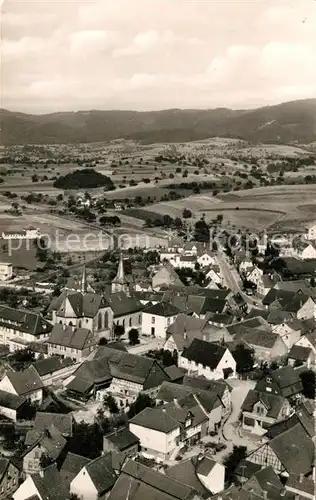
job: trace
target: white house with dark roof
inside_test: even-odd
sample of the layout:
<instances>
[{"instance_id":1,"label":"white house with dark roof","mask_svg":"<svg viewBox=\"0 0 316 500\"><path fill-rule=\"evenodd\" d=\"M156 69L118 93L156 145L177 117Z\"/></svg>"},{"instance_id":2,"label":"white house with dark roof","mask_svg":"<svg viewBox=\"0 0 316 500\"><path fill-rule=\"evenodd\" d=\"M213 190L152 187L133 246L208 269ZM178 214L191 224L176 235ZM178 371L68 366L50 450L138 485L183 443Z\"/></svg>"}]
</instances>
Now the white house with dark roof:
<instances>
[{"instance_id":1,"label":"white house with dark roof","mask_svg":"<svg viewBox=\"0 0 316 500\"><path fill-rule=\"evenodd\" d=\"M157 338L166 339L166 332L169 326L176 320L177 316L181 311L175 306L167 302L161 302L154 305L151 305L145 308L142 312L142 334L149 335Z\"/></svg>"},{"instance_id":2,"label":"white house with dark roof","mask_svg":"<svg viewBox=\"0 0 316 500\"><path fill-rule=\"evenodd\" d=\"M113 325L122 325L126 331L132 328L140 329L142 322L142 311L144 308L144 304L139 300L135 297L127 295L125 292L118 292L112 294L108 296L107 300L110 307L112 311L113 319Z\"/></svg>"},{"instance_id":3,"label":"white house with dark roof","mask_svg":"<svg viewBox=\"0 0 316 500\"><path fill-rule=\"evenodd\" d=\"M17 309L2 305L0 308L0 343L8 346L11 353L12 352L26 348L30 342L42 342L48 338L52 327L52 325L41 316L41 314L21 309Z\"/></svg>"},{"instance_id":4,"label":"white house with dark roof","mask_svg":"<svg viewBox=\"0 0 316 500\"><path fill-rule=\"evenodd\" d=\"M307 240L311 241L315 241L316 239L316 222L311 222L313 223L308 224L306 228L306 232L305 236Z\"/></svg>"},{"instance_id":5,"label":"white house with dark roof","mask_svg":"<svg viewBox=\"0 0 316 500\"><path fill-rule=\"evenodd\" d=\"M37 402L41 403L43 398L43 384L37 372L33 366L29 366L26 370L17 372L8 370L0 382L0 390L19 396L22 396L28 399L32 402Z\"/></svg>"},{"instance_id":6,"label":"white house with dark roof","mask_svg":"<svg viewBox=\"0 0 316 500\"><path fill-rule=\"evenodd\" d=\"M188 371L191 375L195 374L199 376L202 375L207 379L215 379L213 380L231 378L236 376L236 362L228 348L219 344L208 342L198 339L194 339L188 348L184 349L183 353L178 357L178 366Z\"/></svg>"},{"instance_id":7,"label":"white house with dark roof","mask_svg":"<svg viewBox=\"0 0 316 500\"><path fill-rule=\"evenodd\" d=\"M90 353L94 350L97 344L97 338L88 328L74 328L66 325L56 324L53 328L47 342L48 344L48 354L61 356L63 358L69 358L76 362L79 362L87 358Z\"/></svg>"},{"instance_id":8,"label":"white house with dark roof","mask_svg":"<svg viewBox=\"0 0 316 500\"><path fill-rule=\"evenodd\" d=\"M251 389L248 392L245 399L242 404L241 408L242 412L242 427L246 430L258 435L262 435L266 432L267 428L279 421L283 420L289 416L291 411L291 406L287 399L279 395L256 391Z\"/></svg>"},{"instance_id":9,"label":"white house with dark roof","mask_svg":"<svg viewBox=\"0 0 316 500\"><path fill-rule=\"evenodd\" d=\"M0 415L3 415L10 419L10 420L15 421L23 414L23 408L27 399L22 396L0 390Z\"/></svg>"},{"instance_id":10,"label":"white house with dark roof","mask_svg":"<svg viewBox=\"0 0 316 500\"><path fill-rule=\"evenodd\" d=\"M13 275L13 270L12 263L10 262L0 262L0 281L6 281L11 279Z\"/></svg>"},{"instance_id":11,"label":"white house with dark roof","mask_svg":"<svg viewBox=\"0 0 316 500\"><path fill-rule=\"evenodd\" d=\"M23 470L25 474L30 474L38 472L42 469L41 464L41 459L42 455L48 456L52 461L56 461L64 450L66 446L67 442L66 440L57 428L53 424L38 433L33 432L31 438L27 443L27 450L22 454L23 464Z\"/></svg>"}]
</instances>

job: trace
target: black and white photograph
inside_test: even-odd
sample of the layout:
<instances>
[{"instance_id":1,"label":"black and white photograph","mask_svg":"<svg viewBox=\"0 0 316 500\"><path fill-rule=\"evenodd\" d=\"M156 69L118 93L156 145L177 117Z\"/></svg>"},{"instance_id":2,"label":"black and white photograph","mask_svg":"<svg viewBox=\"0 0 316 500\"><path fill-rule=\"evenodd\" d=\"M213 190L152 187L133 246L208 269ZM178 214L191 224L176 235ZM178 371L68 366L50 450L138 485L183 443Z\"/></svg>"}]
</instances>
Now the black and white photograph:
<instances>
[{"instance_id":1,"label":"black and white photograph","mask_svg":"<svg viewBox=\"0 0 316 500\"><path fill-rule=\"evenodd\" d=\"M316 0L1 0L0 15L0 500L316 500L316 424Z\"/></svg>"}]
</instances>

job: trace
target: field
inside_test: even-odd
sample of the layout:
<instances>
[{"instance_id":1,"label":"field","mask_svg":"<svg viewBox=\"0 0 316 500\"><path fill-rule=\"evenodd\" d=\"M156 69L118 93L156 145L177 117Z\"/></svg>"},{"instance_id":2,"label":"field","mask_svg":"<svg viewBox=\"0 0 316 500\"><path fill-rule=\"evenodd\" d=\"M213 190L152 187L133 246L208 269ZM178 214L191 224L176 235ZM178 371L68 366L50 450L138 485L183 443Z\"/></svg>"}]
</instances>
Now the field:
<instances>
[{"instance_id":1,"label":"field","mask_svg":"<svg viewBox=\"0 0 316 500\"><path fill-rule=\"evenodd\" d=\"M299 231L304 229L306 223L316 219L316 185L302 185L300 186L282 186L264 187L230 193L215 197L210 194L196 195L179 200L154 204L141 210L127 211L131 216L146 219L146 212L150 212L148 218L153 218L155 214L163 215L167 214L173 217L182 217L184 207L192 211L193 220L199 219L204 213L206 221L211 221L219 215L223 215L223 226L234 226L241 229L260 230L267 228L278 230L284 230Z\"/></svg>"}]
</instances>

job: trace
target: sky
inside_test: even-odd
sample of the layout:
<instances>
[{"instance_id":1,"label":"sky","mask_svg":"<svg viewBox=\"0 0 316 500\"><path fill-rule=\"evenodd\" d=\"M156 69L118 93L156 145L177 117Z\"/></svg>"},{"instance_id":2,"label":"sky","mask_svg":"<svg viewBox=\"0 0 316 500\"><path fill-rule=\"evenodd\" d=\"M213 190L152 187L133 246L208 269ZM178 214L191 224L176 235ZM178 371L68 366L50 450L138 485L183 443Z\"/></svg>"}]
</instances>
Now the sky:
<instances>
[{"instance_id":1,"label":"sky","mask_svg":"<svg viewBox=\"0 0 316 500\"><path fill-rule=\"evenodd\" d=\"M103 0L99 1L55 0L2 0L1 14L1 108L34 113L99 109L119 109L152 110L171 108L251 108L298 99L316 97L316 0Z\"/></svg>"}]
</instances>

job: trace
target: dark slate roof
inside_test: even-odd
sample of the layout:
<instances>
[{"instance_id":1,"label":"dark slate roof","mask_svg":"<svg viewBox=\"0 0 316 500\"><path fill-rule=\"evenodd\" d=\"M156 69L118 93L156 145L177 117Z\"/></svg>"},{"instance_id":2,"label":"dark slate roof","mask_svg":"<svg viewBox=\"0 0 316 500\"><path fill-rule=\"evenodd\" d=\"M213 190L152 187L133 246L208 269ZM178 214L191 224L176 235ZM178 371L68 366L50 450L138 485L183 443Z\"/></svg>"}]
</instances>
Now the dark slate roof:
<instances>
[{"instance_id":1,"label":"dark slate roof","mask_svg":"<svg viewBox=\"0 0 316 500\"><path fill-rule=\"evenodd\" d=\"M192 457L191 459L183 460L170 467L168 467L165 471L166 476L176 480L192 488L200 494L204 498L209 498L210 493L201 482L198 478L197 473L197 468L198 464L197 461L197 457Z\"/></svg>"},{"instance_id":2,"label":"dark slate roof","mask_svg":"<svg viewBox=\"0 0 316 500\"><path fill-rule=\"evenodd\" d=\"M204 390L198 387L196 388L169 382L163 382L161 385L156 397L156 401L163 401L166 403L172 402L175 400L182 401L186 404L186 398L194 394L198 400L201 406L208 412L219 405L221 401L220 396L216 391Z\"/></svg>"},{"instance_id":3,"label":"dark slate roof","mask_svg":"<svg viewBox=\"0 0 316 500\"><path fill-rule=\"evenodd\" d=\"M0 407L8 408L11 409L16 410L23 405L26 400L23 396L19 396L0 390Z\"/></svg>"},{"instance_id":4,"label":"dark slate roof","mask_svg":"<svg viewBox=\"0 0 316 500\"><path fill-rule=\"evenodd\" d=\"M259 316L255 316L255 317L246 318L244 321L236 322L226 327L229 333L232 335L240 334L249 329L262 329L266 330L270 328L268 323L263 317Z\"/></svg>"},{"instance_id":5,"label":"dark slate roof","mask_svg":"<svg viewBox=\"0 0 316 500\"><path fill-rule=\"evenodd\" d=\"M63 480L70 482L74 479L84 466L85 467L90 461L90 459L79 455L68 452L61 466L59 471L61 476Z\"/></svg>"},{"instance_id":6,"label":"dark slate roof","mask_svg":"<svg viewBox=\"0 0 316 500\"><path fill-rule=\"evenodd\" d=\"M171 402L164 406L164 411L170 416L181 424L184 424L188 417L191 416L192 420L192 425L195 427L203 422L207 421L208 417L206 416L205 411L200 407L204 405L199 402L200 397L191 394L179 400Z\"/></svg>"},{"instance_id":7,"label":"dark slate roof","mask_svg":"<svg viewBox=\"0 0 316 500\"><path fill-rule=\"evenodd\" d=\"M307 360L310 355L312 351L311 348L295 345L293 345L290 350L288 356L290 358L301 361L303 362Z\"/></svg>"},{"instance_id":8,"label":"dark slate roof","mask_svg":"<svg viewBox=\"0 0 316 500\"><path fill-rule=\"evenodd\" d=\"M102 455L99 457L88 463L85 467L98 493L98 497L109 491L114 485L116 481L117 477L116 470L119 471L125 460L125 456L119 453L115 452L109 452L109 453Z\"/></svg>"},{"instance_id":9,"label":"dark slate roof","mask_svg":"<svg viewBox=\"0 0 316 500\"><path fill-rule=\"evenodd\" d=\"M108 297L108 301L111 308L113 310L114 318L142 311L145 306L138 300L134 297L131 297L122 292L112 294Z\"/></svg>"},{"instance_id":10,"label":"dark slate roof","mask_svg":"<svg viewBox=\"0 0 316 500\"><path fill-rule=\"evenodd\" d=\"M151 429L156 430L163 433L168 433L178 428L180 424L175 419L171 417L161 408L147 408L142 411L131 419L130 423Z\"/></svg>"},{"instance_id":11,"label":"dark slate roof","mask_svg":"<svg viewBox=\"0 0 316 500\"><path fill-rule=\"evenodd\" d=\"M282 367L272 371L270 374L257 382L255 389L261 392L265 390L266 382L267 377L272 378L277 385L283 397L289 397L297 394L302 391L302 383L298 371L293 368L292 366L288 365L289 366Z\"/></svg>"},{"instance_id":12,"label":"dark slate roof","mask_svg":"<svg viewBox=\"0 0 316 500\"><path fill-rule=\"evenodd\" d=\"M281 290L275 287L270 290L269 291L263 299L262 301L263 305L267 305L268 306L272 304L275 300L279 300L282 304L285 304L291 301L298 291L285 290Z\"/></svg>"},{"instance_id":13,"label":"dark slate roof","mask_svg":"<svg viewBox=\"0 0 316 500\"><path fill-rule=\"evenodd\" d=\"M222 324L228 326L235 322L235 317L229 314L221 313L213 313L209 312L207 316L208 321L213 322L211 323Z\"/></svg>"},{"instance_id":14,"label":"dark slate roof","mask_svg":"<svg viewBox=\"0 0 316 500\"><path fill-rule=\"evenodd\" d=\"M4 457L0 457L0 483L2 480L3 476L5 473L9 465L10 461L9 459Z\"/></svg>"},{"instance_id":15,"label":"dark slate roof","mask_svg":"<svg viewBox=\"0 0 316 500\"><path fill-rule=\"evenodd\" d=\"M60 324L55 324L53 328L50 336L48 340L50 344L63 346L80 350L96 345L96 340L93 334L89 329L83 328L78 328L66 327Z\"/></svg>"},{"instance_id":16,"label":"dark slate roof","mask_svg":"<svg viewBox=\"0 0 316 500\"><path fill-rule=\"evenodd\" d=\"M272 349L276 343L280 338L280 337L277 333L273 332L269 329L253 328L244 328L242 332L237 333L234 339L234 344L243 342L251 346L256 347L263 347L267 349Z\"/></svg>"},{"instance_id":17,"label":"dark slate roof","mask_svg":"<svg viewBox=\"0 0 316 500\"><path fill-rule=\"evenodd\" d=\"M184 376L186 372L185 370L175 365L174 365L164 368L164 370L167 374L171 382L172 381L176 381L182 379L183 379Z\"/></svg>"},{"instance_id":18,"label":"dark slate roof","mask_svg":"<svg viewBox=\"0 0 316 500\"><path fill-rule=\"evenodd\" d=\"M163 474L144 466L134 460L129 460L123 467L122 472L111 493L108 500L114 500L130 498L130 500L191 500L196 499L197 492L192 488L180 482L170 478Z\"/></svg>"},{"instance_id":19,"label":"dark slate roof","mask_svg":"<svg viewBox=\"0 0 316 500\"><path fill-rule=\"evenodd\" d=\"M27 311L27 310L11 308L11 307L0 305L0 327L14 328L15 330L30 334L36 336L43 334L49 333L52 329L52 325L47 321L38 313Z\"/></svg>"},{"instance_id":20,"label":"dark slate roof","mask_svg":"<svg viewBox=\"0 0 316 500\"><path fill-rule=\"evenodd\" d=\"M18 395L22 395L27 396L28 394L43 388L43 384L37 372L33 366L29 366L26 370L18 372L8 371L6 374Z\"/></svg>"},{"instance_id":21,"label":"dark slate roof","mask_svg":"<svg viewBox=\"0 0 316 500\"><path fill-rule=\"evenodd\" d=\"M52 356L35 362L31 364L36 370L40 377L53 373L64 368L73 364L73 361L69 358L63 358L63 359L58 356Z\"/></svg>"},{"instance_id":22,"label":"dark slate roof","mask_svg":"<svg viewBox=\"0 0 316 500\"><path fill-rule=\"evenodd\" d=\"M48 428L52 425L62 434L65 436L71 436L72 434L73 419L71 413L67 414L63 414L44 412L37 412L34 423L34 428L39 431L42 431Z\"/></svg>"},{"instance_id":23,"label":"dark slate roof","mask_svg":"<svg viewBox=\"0 0 316 500\"><path fill-rule=\"evenodd\" d=\"M241 460L238 465L235 471L235 475L250 479L256 472L260 471L262 466L260 465L247 460Z\"/></svg>"},{"instance_id":24,"label":"dark slate roof","mask_svg":"<svg viewBox=\"0 0 316 500\"><path fill-rule=\"evenodd\" d=\"M98 312L100 308L107 307L108 303L106 299L101 295L94 293L90 293L90 292L83 294L80 292L74 291L64 290L59 297L54 298L48 308L48 312L55 311L57 312L58 316L63 316L65 313L65 303L66 299L68 299L74 312L76 317L87 317L94 318Z\"/></svg>"},{"instance_id":25,"label":"dark slate roof","mask_svg":"<svg viewBox=\"0 0 316 500\"><path fill-rule=\"evenodd\" d=\"M273 418L277 418L286 400L286 399L281 396L265 392L260 392L251 389L248 392L245 399L242 404L241 409L243 411L252 412L254 406L257 402L261 401L267 409L267 416Z\"/></svg>"},{"instance_id":26,"label":"dark slate roof","mask_svg":"<svg viewBox=\"0 0 316 500\"><path fill-rule=\"evenodd\" d=\"M301 491L302 493L306 493L312 496L315 494L315 483L312 477L301 477L300 475L290 474L290 475L287 480L285 487L286 489L290 489L290 488ZM304 496L306 495L301 495Z\"/></svg>"},{"instance_id":27,"label":"dark slate roof","mask_svg":"<svg viewBox=\"0 0 316 500\"><path fill-rule=\"evenodd\" d=\"M167 302L160 302L158 303L145 308L143 312L148 314L160 316L164 317L168 317L177 315L180 311L178 308L171 304Z\"/></svg>"},{"instance_id":28,"label":"dark slate roof","mask_svg":"<svg viewBox=\"0 0 316 500\"><path fill-rule=\"evenodd\" d=\"M280 492L285 489L278 476L275 472L272 466L267 466L269 467L265 467L258 471L256 471L254 475L260 486L262 490L268 492L268 499L269 497L270 490L273 496L278 492L281 498Z\"/></svg>"},{"instance_id":29,"label":"dark slate roof","mask_svg":"<svg viewBox=\"0 0 316 500\"><path fill-rule=\"evenodd\" d=\"M56 460L59 456L65 447L67 442L66 440L54 425L51 425L49 428L42 431L31 430L27 432L25 443L29 447L23 454L23 456L27 455L32 448L34 448L38 443L52 459Z\"/></svg>"},{"instance_id":30,"label":"dark slate roof","mask_svg":"<svg viewBox=\"0 0 316 500\"><path fill-rule=\"evenodd\" d=\"M191 361L195 361L196 363L200 363L204 366L208 366L213 370L217 367L225 352L227 348L217 344L208 342L198 339L194 339L188 348L185 349L182 356Z\"/></svg>"},{"instance_id":31,"label":"dark slate roof","mask_svg":"<svg viewBox=\"0 0 316 500\"><path fill-rule=\"evenodd\" d=\"M52 465L44 470L43 477L39 474L32 474L32 479L41 498L47 500L64 500L68 497L69 493L69 482L62 481L58 470L57 469L56 465Z\"/></svg>"},{"instance_id":32,"label":"dark slate roof","mask_svg":"<svg viewBox=\"0 0 316 500\"><path fill-rule=\"evenodd\" d=\"M315 447L313 441L305 432L301 425L298 424L293 427L278 435L269 442L269 445L277 456L285 468L287 472L291 473L292 472L298 474L303 473L304 475L310 473L313 466L315 454Z\"/></svg>"},{"instance_id":33,"label":"dark slate roof","mask_svg":"<svg viewBox=\"0 0 316 500\"><path fill-rule=\"evenodd\" d=\"M231 393L232 387L223 379L213 380L209 380L203 377L204 376L194 377L186 374L183 380L183 386L185 386L203 390L217 393L221 398L227 388Z\"/></svg>"},{"instance_id":34,"label":"dark slate roof","mask_svg":"<svg viewBox=\"0 0 316 500\"><path fill-rule=\"evenodd\" d=\"M132 433L128 428L124 427L123 428L116 430L116 431L104 436L104 440L105 439L109 441L117 448L122 452L130 447L135 445L139 443L139 438Z\"/></svg>"}]
</instances>

